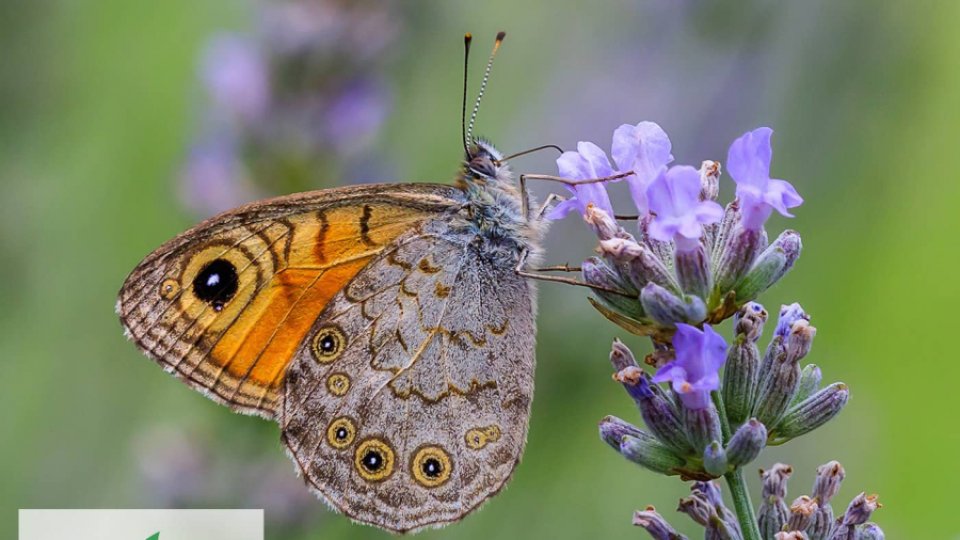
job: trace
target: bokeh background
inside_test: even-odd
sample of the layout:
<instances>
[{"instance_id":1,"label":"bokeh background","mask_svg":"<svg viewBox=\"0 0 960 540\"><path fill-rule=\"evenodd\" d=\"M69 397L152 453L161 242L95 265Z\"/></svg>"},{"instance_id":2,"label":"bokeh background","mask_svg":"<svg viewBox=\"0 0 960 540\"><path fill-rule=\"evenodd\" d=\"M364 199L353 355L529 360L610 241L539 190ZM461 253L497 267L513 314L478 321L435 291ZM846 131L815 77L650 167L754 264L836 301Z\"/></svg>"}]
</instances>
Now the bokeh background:
<instances>
[{"instance_id":1,"label":"bokeh background","mask_svg":"<svg viewBox=\"0 0 960 540\"><path fill-rule=\"evenodd\" d=\"M478 128L508 153L548 142L571 148L580 139L606 146L619 123L655 120L670 133L678 163L725 158L727 145L739 134L760 125L774 126L774 175L790 180L807 199L794 220L773 219L771 233L787 226L801 230L806 250L791 274L761 299L773 312L783 302L800 300L820 329L811 359L822 367L826 378L850 384L853 399L839 419L809 436L763 454L758 467L782 460L796 466L792 494L808 490L816 465L835 458L846 465L848 476L837 506L862 490L880 493L884 507L874 516L892 538L957 539L956 484L960 479L957 383L960 372L952 314L959 303L960 174L955 160L960 142L960 4L953 2L706 2L657 0L595 4L572 2L444 2L166 0L162 2L5 0L0 6L0 483L0 535L13 538L17 508L152 507L266 507L268 538L383 538L383 534L330 513L302 487L280 446L276 425L227 411L164 374L124 339L113 311L115 294L129 269L158 244L215 211L261 196L361 181L450 180L461 157L459 126L463 32L476 35L472 94L495 31L508 30ZM608 344L618 335L643 353L648 345L609 324L589 307L583 290L548 284L542 287L536 396L527 452L509 488L461 524L423 534L421 538L638 538L646 534L629 526L632 510L653 503L688 533L696 530L672 509L688 489L676 479L659 478L623 460L598 440L595 422L608 413L639 420L631 402L610 379ZM577 261L589 255L594 241L573 217L552 227L547 244L550 261ZM552 173L554 156L544 153L513 162L520 171Z\"/></svg>"}]
</instances>

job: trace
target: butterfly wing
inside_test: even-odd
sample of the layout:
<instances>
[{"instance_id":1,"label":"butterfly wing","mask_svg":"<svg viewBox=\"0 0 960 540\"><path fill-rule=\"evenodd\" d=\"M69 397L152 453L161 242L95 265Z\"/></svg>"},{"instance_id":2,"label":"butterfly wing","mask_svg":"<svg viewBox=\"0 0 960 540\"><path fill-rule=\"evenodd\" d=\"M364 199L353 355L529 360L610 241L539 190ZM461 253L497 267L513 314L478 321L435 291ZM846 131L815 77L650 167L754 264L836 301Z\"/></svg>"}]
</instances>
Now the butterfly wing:
<instances>
[{"instance_id":1,"label":"butterfly wing","mask_svg":"<svg viewBox=\"0 0 960 540\"><path fill-rule=\"evenodd\" d=\"M301 194L256 203L219 215L174 238L144 259L127 278L119 294L117 309L126 333L152 359L192 387L238 411L274 417L278 411L284 375L306 333L330 301L356 274L402 235L411 233L427 220L458 211L457 191L450 187L424 184L391 185L349 187Z\"/></svg>"},{"instance_id":2,"label":"butterfly wing","mask_svg":"<svg viewBox=\"0 0 960 540\"><path fill-rule=\"evenodd\" d=\"M302 342L287 377L280 420L285 444L307 481L329 504L356 520L399 533L458 520L503 487L518 462L525 443L533 386L534 354L534 286L512 272L516 254L493 254L470 233L460 233L448 219L428 221L419 233L403 237L374 258L329 304Z\"/></svg>"}]
</instances>

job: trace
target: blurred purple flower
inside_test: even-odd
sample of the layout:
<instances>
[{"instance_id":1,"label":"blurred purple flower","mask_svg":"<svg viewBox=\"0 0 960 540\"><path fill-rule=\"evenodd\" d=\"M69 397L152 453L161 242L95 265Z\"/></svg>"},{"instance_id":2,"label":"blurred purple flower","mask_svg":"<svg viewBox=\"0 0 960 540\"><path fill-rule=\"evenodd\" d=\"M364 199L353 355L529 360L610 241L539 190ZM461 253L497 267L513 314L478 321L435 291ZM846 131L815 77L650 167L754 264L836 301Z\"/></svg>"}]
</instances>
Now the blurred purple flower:
<instances>
[{"instance_id":1,"label":"blurred purple flower","mask_svg":"<svg viewBox=\"0 0 960 540\"><path fill-rule=\"evenodd\" d=\"M270 95L268 69L258 47L251 41L241 36L229 34L222 34L210 39L202 56L200 76L213 103L229 116L238 118L245 123L255 122L265 114L269 105Z\"/></svg>"},{"instance_id":2,"label":"blurred purple flower","mask_svg":"<svg viewBox=\"0 0 960 540\"><path fill-rule=\"evenodd\" d=\"M615 130L612 143L612 155L619 172L634 171L633 175L626 177L632 197L640 214L644 215L649 211L647 189L664 167L673 161L671 141L662 128L657 123L645 121L635 125L624 124Z\"/></svg>"},{"instance_id":3,"label":"blurred purple flower","mask_svg":"<svg viewBox=\"0 0 960 540\"><path fill-rule=\"evenodd\" d=\"M676 166L666 170L662 169L647 191L650 211L656 214L649 227L650 234L654 239L664 242L675 241L679 250L688 250L697 246L703 231L702 226L719 222L723 214L723 208L714 201L700 201L701 182L699 170L689 166Z\"/></svg>"},{"instance_id":4,"label":"blurred purple flower","mask_svg":"<svg viewBox=\"0 0 960 540\"><path fill-rule=\"evenodd\" d=\"M727 169L737 185L736 194L740 201L743 214L743 224L746 229L756 230L762 228L774 208L783 216L794 217L787 210L801 204L803 200L791 184L787 181L770 178L770 166L772 157L771 138L773 131L767 127L762 127L746 133L732 143L728 152Z\"/></svg>"},{"instance_id":5,"label":"blurred purple flower","mask_svg":"<svg viewBox=\"0 0 960 540\"><path fill-rule=\"evenodd\" d=\"M190 505L204 500L209 490L210 479L211 457L203 443L204 439L200 434L188 432L172 426L155 425L138 434L132 442L133 452L137 459L137 466L139 470L139 480L142 484L137 490L148 498L141 502L150 507L174 507Z\"/></svg>"},{"instance_id":6,"label":"blurred purple flower","mask_svg":"<svg viewBox=\"0 0 960 540\"><path fill-rule=\"evenodd\" d=\"M718 371L725 361L727 345L722 337L705 324L702 331L693 326L681 323L676 323L677 330L673 338L673 345L676 352L676 358L659 369L652 380L657 383L670 381L686 407L690 409L703 409L711 403L710 392L719 388L720 382Z\"/></svg>"},{"instance_id":7,"label":"blurred purple flower","mask_svg":"<svg viewBox=\"0 0 960 540\"><path fill-rule=\"evenodd\" d=\"M249 179L244 166L232 146L226 140L218 143L202 144L192 149L181 172L181 197L184 204L193 211L201 215L212 215L258 198L257 193Z\"/></svg>"},{"instance_id":8,"label":"blurred purple flower","mask_svg":"<svg viewBox=\"0 0 960 540\"><path fill-rule=\"evenodd\" d=\"M556 161L560 177L575 180L595 179L615 175L605 152L593 143L582 141L578 143L576 152L570 151L564 152ZM610 216L614 215L610 199L602 182L565 186L575 195L555 206L547 215L547 219L561 219L573 210L577 210L580 214L585 216L587 207L591 204L605 212Z\"/></svg>"},{"instance_id":9,"label":"blurred purple flower","mask_svg":"<svg viewBox=\"0 0 960 540\"><path fill-rule=\"evenodd\" d=\"M390 108L389 97L383 85L371 80L359 80L351 83L333 100L326 111L325 120L327 133L332 143L341 154L349 155L370 144L388 116Z\"/></svg>"}]
</instances>

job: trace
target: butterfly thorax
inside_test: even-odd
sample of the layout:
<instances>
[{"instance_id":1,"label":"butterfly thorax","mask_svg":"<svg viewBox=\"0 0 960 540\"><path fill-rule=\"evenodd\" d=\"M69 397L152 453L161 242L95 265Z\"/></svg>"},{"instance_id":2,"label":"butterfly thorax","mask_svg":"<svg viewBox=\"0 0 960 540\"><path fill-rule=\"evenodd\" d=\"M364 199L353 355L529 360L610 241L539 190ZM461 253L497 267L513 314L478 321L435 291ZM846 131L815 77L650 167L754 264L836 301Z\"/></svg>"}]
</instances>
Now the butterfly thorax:
<instances>
[{"instance_id":1,"label":"butterfly thorax","mask_svg":"<svg viewBox=\"0 0 960 540\"><path fill-rule=\"evenodd\" d=\"M465 195L465 206L466 224L477 237L503 250L507 255L515 257L525 248L535 255L539 252L539 244L545 232L539 222L525 218L523 211L523 195L507 163L502 160L502 154L487 141L477 140L475 145L471 147L457 184ZM532 204L529 193L526 193L528 203Z\"/></svg>"}]
</instances>

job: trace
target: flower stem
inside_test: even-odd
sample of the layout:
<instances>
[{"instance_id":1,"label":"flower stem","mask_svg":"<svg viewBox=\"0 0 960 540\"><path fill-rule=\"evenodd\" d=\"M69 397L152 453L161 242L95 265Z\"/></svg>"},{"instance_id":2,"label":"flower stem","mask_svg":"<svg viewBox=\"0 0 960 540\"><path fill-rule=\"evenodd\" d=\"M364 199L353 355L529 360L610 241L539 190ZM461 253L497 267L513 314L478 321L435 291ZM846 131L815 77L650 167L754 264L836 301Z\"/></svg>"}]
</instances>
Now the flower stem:
<instances>
[{"instance_id":1,"label":"flower stem","mask_svg":"<svg viewBox=\"0 0 960 540\"><path fill-rule=\"evenodd\" d=\"M738 467L733 471L726 474L725 478L729 486L735 509L742 532L744 540L763 540L759 531L758 524L743 474L743 469Z\"/></svg>"}]
</instances>

